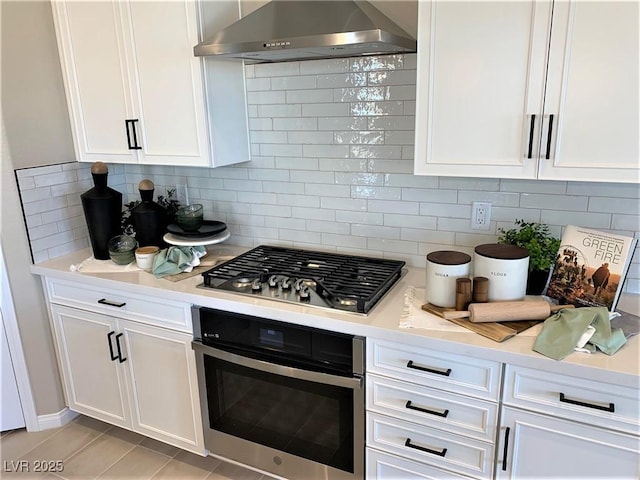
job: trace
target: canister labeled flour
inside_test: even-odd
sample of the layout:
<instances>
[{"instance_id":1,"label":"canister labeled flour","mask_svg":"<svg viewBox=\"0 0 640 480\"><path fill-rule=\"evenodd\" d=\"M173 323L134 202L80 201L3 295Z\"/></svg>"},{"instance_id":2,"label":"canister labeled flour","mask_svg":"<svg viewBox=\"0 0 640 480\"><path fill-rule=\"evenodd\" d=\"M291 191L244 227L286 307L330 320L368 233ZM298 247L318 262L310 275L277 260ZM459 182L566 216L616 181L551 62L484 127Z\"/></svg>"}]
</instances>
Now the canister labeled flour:
<instances>
[{"instance_id":1,"label":"canister labeled flour","mask_svg":"<svg viewBox=\"0 0 640 480\"><path fill-rule=\"evenodd\" d=\"M488 278L488 301L497 301L522 300L526 294L529 259L529 250L514 245L502 244L484 244L476 247L474 251L474 275Z\"/></svg>"},{"instance_id":2,"label":"canister labeled flour","mask_svg":"<svg viewBox=\"0 0 640 480\"><path fill-rule=\"evenodd\" d=\"M456 297L456 278L469 277L471 260L470 256L462 252L452 251L437 251L431 253L426 256L426 296L425 300L433 305L441 307L455 307Z\"/></svg>"}]
</instances>

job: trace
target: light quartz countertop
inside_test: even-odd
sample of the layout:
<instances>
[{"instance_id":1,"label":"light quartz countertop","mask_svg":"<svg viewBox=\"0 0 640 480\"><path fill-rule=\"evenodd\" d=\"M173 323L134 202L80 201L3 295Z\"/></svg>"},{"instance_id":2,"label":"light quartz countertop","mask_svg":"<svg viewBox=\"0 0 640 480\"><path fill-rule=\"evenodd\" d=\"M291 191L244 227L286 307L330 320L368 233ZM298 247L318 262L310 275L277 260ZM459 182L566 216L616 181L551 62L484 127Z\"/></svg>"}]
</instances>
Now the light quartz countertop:
<instances>
[{"instance_id":1,"label":"light quartz countertop","mask_svg":"<svg viewBox=\"0 0 640 480\"><path fill-rule=\"evenodd\" d=\"M598 351L594 354L574 352L562 361L556 361L532 351L532 345L543 325L539 324L501 343L496 342L421 310L424 298L425 269L408 267L406 274L371 311L368 316L274 301L201 288L202 278L198 275L176 282L155 278L151 273L130 267L119 267L100 272L89 270L71 271L70 266L79 264L92 255L90 248L32 266L31 272L44 277L76 281L82 284L111 289L117 292L156 296L166 299L314 327L396 342L417 347L468 356L637 388L640 384L640 335L633 336L613 357ZM245 247L220 244L208 247L208 255L202 259L210 262L217 257L224 261L249 249ZM640 303L639 295L625 295L619 305L619 310L637 314Z\"/></svg>"}]
</instances>

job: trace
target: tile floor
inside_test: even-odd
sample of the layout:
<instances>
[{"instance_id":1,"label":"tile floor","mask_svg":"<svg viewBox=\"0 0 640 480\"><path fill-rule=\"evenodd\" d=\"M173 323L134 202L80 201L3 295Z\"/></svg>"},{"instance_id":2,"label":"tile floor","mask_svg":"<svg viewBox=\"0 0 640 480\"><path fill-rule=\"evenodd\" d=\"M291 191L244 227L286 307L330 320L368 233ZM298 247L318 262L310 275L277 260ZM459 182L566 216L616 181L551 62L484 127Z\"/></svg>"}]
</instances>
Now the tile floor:
<instances>
[{"instance_id":1,"label":"tile floor","mask_svg":"<svg viewBox=\"0 0 640 480\"><path fill-rule=\"evenodd\" d=\"M118 479L137 480L158 480L162 479L183 480L272 480L271 477L210 457L204 458L135 433L84 416L80 416L63 427L37 432L27 432L23 429L3 432L0 438L0 478L5 479L29 480L34 479L57 480L82 480L89 479L112 480ZM54 470L62 467L59 472L34 472L38 462L50 461Z\"/></svg>"}]
</instances>

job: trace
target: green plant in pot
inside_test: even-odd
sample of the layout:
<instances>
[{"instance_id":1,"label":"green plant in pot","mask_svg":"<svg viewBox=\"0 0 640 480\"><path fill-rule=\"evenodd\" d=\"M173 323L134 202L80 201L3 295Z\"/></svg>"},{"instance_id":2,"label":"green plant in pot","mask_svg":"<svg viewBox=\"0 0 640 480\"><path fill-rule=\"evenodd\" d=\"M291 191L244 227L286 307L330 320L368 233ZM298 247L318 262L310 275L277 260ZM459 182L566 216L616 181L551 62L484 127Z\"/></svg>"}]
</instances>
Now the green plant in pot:
<instances>
[{"instance_id":1,"label":"green plant in pot","mask_svg":"<svg viewBox=\"0 0 640 480\"><path fill-rule=\"evenodd\" d=\"M515 220L516 228L507 230L500 228L498 243L517 245L528 250L530 255L527 288L527 294L534 295L539 295L543 292L550 271L553 266L561 241L549 233L549 229L547 225L534 222L526 222L523 220Z\"/></svg>"}]
</instances>

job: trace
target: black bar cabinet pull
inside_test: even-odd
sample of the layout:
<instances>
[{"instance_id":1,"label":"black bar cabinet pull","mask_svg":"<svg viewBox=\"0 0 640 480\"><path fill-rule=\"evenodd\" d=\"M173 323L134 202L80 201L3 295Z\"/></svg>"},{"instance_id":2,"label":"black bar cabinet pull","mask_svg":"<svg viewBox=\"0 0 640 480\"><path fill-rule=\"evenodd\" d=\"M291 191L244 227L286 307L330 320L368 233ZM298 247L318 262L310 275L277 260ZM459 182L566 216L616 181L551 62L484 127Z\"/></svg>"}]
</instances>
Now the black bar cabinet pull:
<instances>
[{"instance_id":1,"label":"black bar cabinet pull","mask_svg":"<svg viewBox=\"0 0 640 480\"><path fill-rule=\"evenodd\" d=\"M410 368L428 372L445 376L450 376L451 372L451 369L441 370L434 369L420 366L413 364L415 363L411 360L407 363L407 367Z\"/></svg>"},{"instance_id":2,"label":"black bar cabinet pull","mask_svg":"<svg viewBox=\"0 0 640 480\"><path fill-rule=\"evenodd\" d=\"M138 119L126 119L125 122L126 133L127 135L128 148L132 150L135 149L139 149L143 148L138 145L136 131L135 122L138 122ZM133 138L133 144L132 142L131 135Z\"/></svg>"},{"instance_id":3,"label":"black bar cabinet pull","mask_svg":"<svg viewBox=\"0 0 640 480\"><path fill-rule=\"evenodd\" d=\"M529 142L527 158L530 159L532 158L533 143L534 135L535 120L536 116L537 115L533 114L531 116L530 128L529 137Z\"/></svg>"},{"instance_id":4,"label":"black bar cabinet pull","mask_svg":"<svg viewBox=\"0 0 640 480\"><path fill-rule=\"evenodd\" d=\"M553 123L554 119L554 115L550 113L549 119L549 123L547 139L546 159L548 160L550 159L550 155L552 136Z\"/></svg>"},{"instance_id":5,"label":"black bar cabinet pull","mask_svg":"<svg viewBox=\"0 0 640 480\"><path fill-rule=\"evenodd\" d=\"M414 444L411 443L411 439L407 438L405 442L405 446L432 454L443 457L446 455L447 449L448 448L444 448L440 451L434 450Z\"/></svg>"},{"instance_id":6,"label":"black bar cabinet pull","mask_svg":"<svg viewBox=\"0 0 640 480\"><path fill-rule=\"evenodd\" d=\"M103 298L99 300L98 299L98 303L102 304L116 307L120 308L126 305L126 302L116 302L108 300L104 298Z\"/></svg>"},{"instance_id":7,"label":"black bar cabinet pull","mask_svg":"<svg viewBox=\"0 0 640 480\"><path fill-rule=\"evenodd\" d=\"M119 358L114 354L112 343L112 339L111 338L115 333L115 331L112 331L107 334L108 340L109 348L111 360L114 361Z\"/></svg>"},{"instance_id":8,"label":"black bar cabinet pull","mask_svg":"<svg viewBox=\"0 0 640 480\"><path fill-rule=\"evenodd\" d=\"M127 358L122 356L121 348L119 339L123 336L123 333L118 333L115 338L118 356L118 358L120 363L124 363L127 359Z\"/></svg>"},{"instance_id":9,"label":"black bar cabinet pull","mask_svg":"<svg viewBox=\"0 0 640 480\"><path fill-rule=\"evenodd\" d=\"M562 402L590 408L595 409L611 412L615 412L615 407L614 403L611 403L607 406L600 405L588 403L580 401L567 398L561 391L559 394L559 401Z\"/></svg>"},{"instance_id":10,"label":"black bar cabinet pull","mask_svg":"<svg viewBox=\"0 0 640 480\"><path fill-rule=\"evenodd\" d=\"M411 401L410 400L406 402L405 408L414 410L442 417L445 418L448 416L449 411L450 410L446 409L442 412L437 411L424 408L413 405Z\"/></svg>"},{"instance_id":11,"label":"black bar cabinet pull","mask_svg":"<svg viewBox=\"0 0 640 480\"><path fill-rule=\"evenodd\" d=\"M502 466L502 470L505 471L507 470L507 464L508 444L510 431L510 427L506 427L505 432L504 444L503 453Z\"/></svg>"}]
</instances>

